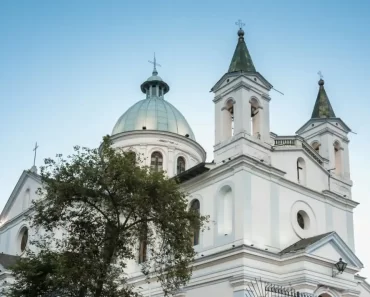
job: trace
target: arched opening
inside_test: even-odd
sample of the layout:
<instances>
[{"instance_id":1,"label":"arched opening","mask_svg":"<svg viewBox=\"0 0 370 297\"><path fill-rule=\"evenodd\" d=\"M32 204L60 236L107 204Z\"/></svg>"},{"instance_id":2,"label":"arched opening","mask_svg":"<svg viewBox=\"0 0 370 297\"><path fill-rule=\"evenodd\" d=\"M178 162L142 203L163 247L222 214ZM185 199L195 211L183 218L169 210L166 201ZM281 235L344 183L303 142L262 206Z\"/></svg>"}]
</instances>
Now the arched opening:
<instances>
[{"instance_id":1,"label":"arched opening","mask_svg":"<svg viewBox=\"0 0 370 297\"><path fill-rule=\"evenodd\" d=\"M178 157L177 162L177 174L179 174L185 171L185 161L184 157Z\"/></svg>"},{"instance_id":2,"label":"arched opening","mask_svg":"<svg viewBox=\"0 0 370 297\"><path fill-rule=\"evenodd\" d=\"M28 229L27 227L23 227L20 232L19 235L20 242L19 243L19 247L22 254L25 251L28 244Z\"/></svg>"},{"instance_id":3,"label":"arched opening","mask_svg":"<svg viewBox=\"0 0 370 297\"><path fill-rule=\"evenodd\" d=\"M190 209L198 214L200 214L200 203L198 199L196 199L192 201L190 205ZM200 232L199 228L195 228L193 231L193 235L192 240L194 246L199 244L199 240Z\"/></svg>"},{"instance_id":4,"label":"arched opening","mask_svg":"<svg viewBox=\"0 0 370 297\"><path fill-rule=\"evenodd\" d=\"M260 106L258 100L254 98L252 98L250 102L251 118L251 135L255 136L256 138L260 139L261 135L260 126Z\"/></svg>"},{"instance_id":5,"label":"arched opening","mask_svg":"<svg viewBox=\"0 0 370 297\"><path fill-rule=\"evenodd\" d=\"M327 293L322 293L324 294L320 294L319 297L333 297L333 296Z\"/></svg>"},{"instance_id":6,"label":"arched opening","mask_svg":"<svg viewBox=\"0 0 370 297\"><path fill-rule=\"evenodd\" d=\"M151 169L155 171L156 172L162 171L163 169L163 157L161 153L157 151L155 152L153 152L151 156Z\"/></svg>"},{"instance_id":7,"label":"arched opening","mask_svg":"<svg viewBox=\"0 0 370 297\"><path fill-rule=\"evenodd\" d=\"M220 191L219 195L217 213L217 220L218 234L221 235L227 235L231 233L232 231L232 207L233 203L232 190L230 186L224 186Z\"/></svg>"},{"instance_id":8,"label":"arched opening","mask_svg":"<svg viewBox=\"0 0 370 297\"><path fill-rule=\"evenodd\" d=\"M334 144L334 150L335 174L337 175L341 175L342 171L342 149L340 143L336 141Z\"/></svg>"},{"instance_id":9,"label":"arched opening","mask_svg":"<svg viewBox=\"0 0 370 297\"><path fill-rule=\"evenodd\" d=\"M314 150L319 154L320 154L320 145L321 145L318 141L314 141L311 145Z\"/></svg>"},{"instance_id":10,"label":"arched opening","mask_svg":"<svg viewBox=\"0 0 370 297\"><path fill-rule=\"evenodd\" d=\"M300 157L300 158L297 159L297 180L299 184L305 185L306 183L306 165L304 159Z\"/></svg>"},{"instance_id":11,"label":"arched opening","mask_svg":"<svg viewBox=\"0 0 370 297\"><path fill-rule=\"evenodd\" d=\"M233 99L229 99L227 102L223 112L224 112L225 122L225 128L226 138L229 138L233 136L234 134L234 103Z\"/></svg>"}]
</instances>

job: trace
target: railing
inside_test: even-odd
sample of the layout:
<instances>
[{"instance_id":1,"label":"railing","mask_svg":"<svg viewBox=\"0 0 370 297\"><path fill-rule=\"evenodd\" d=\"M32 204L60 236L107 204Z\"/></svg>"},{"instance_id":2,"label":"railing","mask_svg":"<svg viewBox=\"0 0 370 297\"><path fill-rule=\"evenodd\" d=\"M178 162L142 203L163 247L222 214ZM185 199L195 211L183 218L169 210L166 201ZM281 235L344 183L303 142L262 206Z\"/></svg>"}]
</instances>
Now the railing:
<instances>
[{"instance_id":1,"label":"railing","mask_svg":"<svg viewBox=\"0 0 370 297\"><path fill-rule=\"evenodd\" d=\"M296 145L296 141L293 137L293 139L275 139L274 142L275 146L294 146Z\"/></svg>"},{"instance_id":2,"label":"railing","mask_svg":"<svg viewBox=\"0 0 370 297\"><path fill-rule=\"evenodd\" d=\"M302 148L312 157L320 164L322 164L323 163L321 159L313 152L312 151L307 145L302 142Z\"/></svg>"},{"instance_id":3,"label":"railing","mask_svg":"<svg viewBox=\"0 0 370 297\"><path fill-rule=\"evenodd\" d=\"M261 279L256 279L250 282L246 287L245 293L245 297L316 297L313 293L300 292L296 291L293 287L287 287L262 281Z\"/></svg>"},{"instance_id":4,"label":"railing","mask_svg":"<svg viewBox=\"0 0 370 297\"><path fill-rule=\"evenodd\" d=\"M301 147L317 162L321 165L324 164L322 160L310 146L300 137L289 137L291 138L285 137L278 137L274 139L274 146L279 147Z\"/></svg>"}]
</instances>

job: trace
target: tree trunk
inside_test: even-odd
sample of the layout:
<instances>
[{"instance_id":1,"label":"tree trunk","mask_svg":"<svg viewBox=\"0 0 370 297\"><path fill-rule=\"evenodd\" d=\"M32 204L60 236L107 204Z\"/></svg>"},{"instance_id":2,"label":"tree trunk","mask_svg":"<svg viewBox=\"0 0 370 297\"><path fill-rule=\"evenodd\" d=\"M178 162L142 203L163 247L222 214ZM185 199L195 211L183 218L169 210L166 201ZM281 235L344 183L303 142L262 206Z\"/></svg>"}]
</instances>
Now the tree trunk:
<instances>
[{"instance_id":1,"label":"tree trunk","mask_svg":"<svg viewBox=\"0 0 370 297\"><path fill-rule=\"evenodd\" d=\"M101 272L97 280L97 285L94 296L97 297L101 297L102 291L103 293L103 288L109 267L112 261L113 255L114 257L115 248L115 244L118 232L117 227L108 222L106 226L105 237L105 242L103 248L102 254L103 262L103 266L101 270Z\"/></svg>"}]
</instances>

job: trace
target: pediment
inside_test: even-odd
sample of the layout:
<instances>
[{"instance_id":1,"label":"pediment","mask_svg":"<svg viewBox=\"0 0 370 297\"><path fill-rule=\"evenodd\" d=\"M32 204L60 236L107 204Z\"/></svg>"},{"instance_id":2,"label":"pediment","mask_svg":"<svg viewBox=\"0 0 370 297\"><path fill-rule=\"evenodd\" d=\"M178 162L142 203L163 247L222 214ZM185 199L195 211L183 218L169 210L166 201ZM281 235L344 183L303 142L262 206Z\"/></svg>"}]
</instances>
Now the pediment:
<instances>
[{"instance_id":1,"label":"pediment","mask_svg":"<svg viewBox=\"0 0 370 297\"><path fill-rule=\"evenodd\" d=\"M340 237L337 233L333 232L328 235L322 238L316 242L310 245L306 248L306 252L311 255L327 260L334 262L337 262L341 258L350 266L355 267L359 269L363 268L363 264L354 253L348 246Z\"/></svg>"},{"instance_id":2,"label":"pediment","mask_svg":"<svg viewBox=\"0 0 370 297\"><path fill-rule=\"evenodd\" d=\"M0 220L1 220L3 224L16 217L20 214L29 209L31 205L31 201L37 197L36 190L41 186L40 177L36 174L28 171L24 171L20 177L11 194L0 216Z\"/></svg>"},{"instance_id":3,"label":"pediment","mask_svg":"<svg viewBox=\"0 0 370 297\"><path fill-rule=\"evenodd\" d=\"M212 87L211 92L215 92L217 91L226 85L233 82L233 81L242 76L243 76L251 81L251 83L256 83L261 85L267 89L269 90L273 87L272 86L259 72L230 72L232 73L227 73L221 77L221 79Z\"/></svg>"},{"instance_id":4,"label":"pediment","mask_svg":"<svg viewBox=\"0 0 370 297\"><path fill-rule=\"evenodd\" d=\"M320 119L311 119L308 121L301 127L295 133L299 135L310 130L314 129L318 129L318 127L323 126L328 123L334 129L338 129L343 131L346 133L350 132L352 130L339 118L324 118Z\"/></svg>"}]
</instances>

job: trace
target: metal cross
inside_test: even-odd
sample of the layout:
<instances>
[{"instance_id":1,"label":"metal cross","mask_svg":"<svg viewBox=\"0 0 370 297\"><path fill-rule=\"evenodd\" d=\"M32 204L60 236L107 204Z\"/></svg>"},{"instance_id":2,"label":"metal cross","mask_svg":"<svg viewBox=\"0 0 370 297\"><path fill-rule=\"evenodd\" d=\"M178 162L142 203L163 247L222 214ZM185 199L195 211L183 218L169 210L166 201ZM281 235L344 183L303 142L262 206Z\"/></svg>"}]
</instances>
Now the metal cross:
<instances>
[{"instance_id":1,"label":"metal cross","mask_svg":"<svg viewBox=\"0 0 370 297\"><path fill-rule=\"evenodd\" d=\"M161 65L156 62L156 57L154 52L154 60L152 61L149 60L148 62L154 65L154 71L156 71L156 66L162 67L161 66Z\"/></svg>"},{"instance_id":2,"label":"metal cross","mask_svg":"<svg viewBox=\"0 0 370 297\"><path fill-rule=\"evenodd\" d=\"M319 75L320 79L323 79L323 76L321 71L320 70L317 74Z\"/></svg>"},{"instance_id":3,"label":"metal cross","mask_svg":"<svg viewBox=\"0 0 370 297\"><path fill-rule=\"evenodd\" d=\"M241 30L244 25L245 27L245 22L244 24L240 19L234 24L238 25L238 26Z\"/></svg>"},{"instance_id":4,"label":"metal cross","mask_svg":"<svg viewBox=\"0 0 370 297\"><path fill-rule=\"evenodd\" d=\"M33 166L35 166L36 157L37 153L37 150L39 146L38 147L37 143L36 141L35 146L33 150L35 152L34 155L34 159Z\"/></svg>"}]
</instances>

